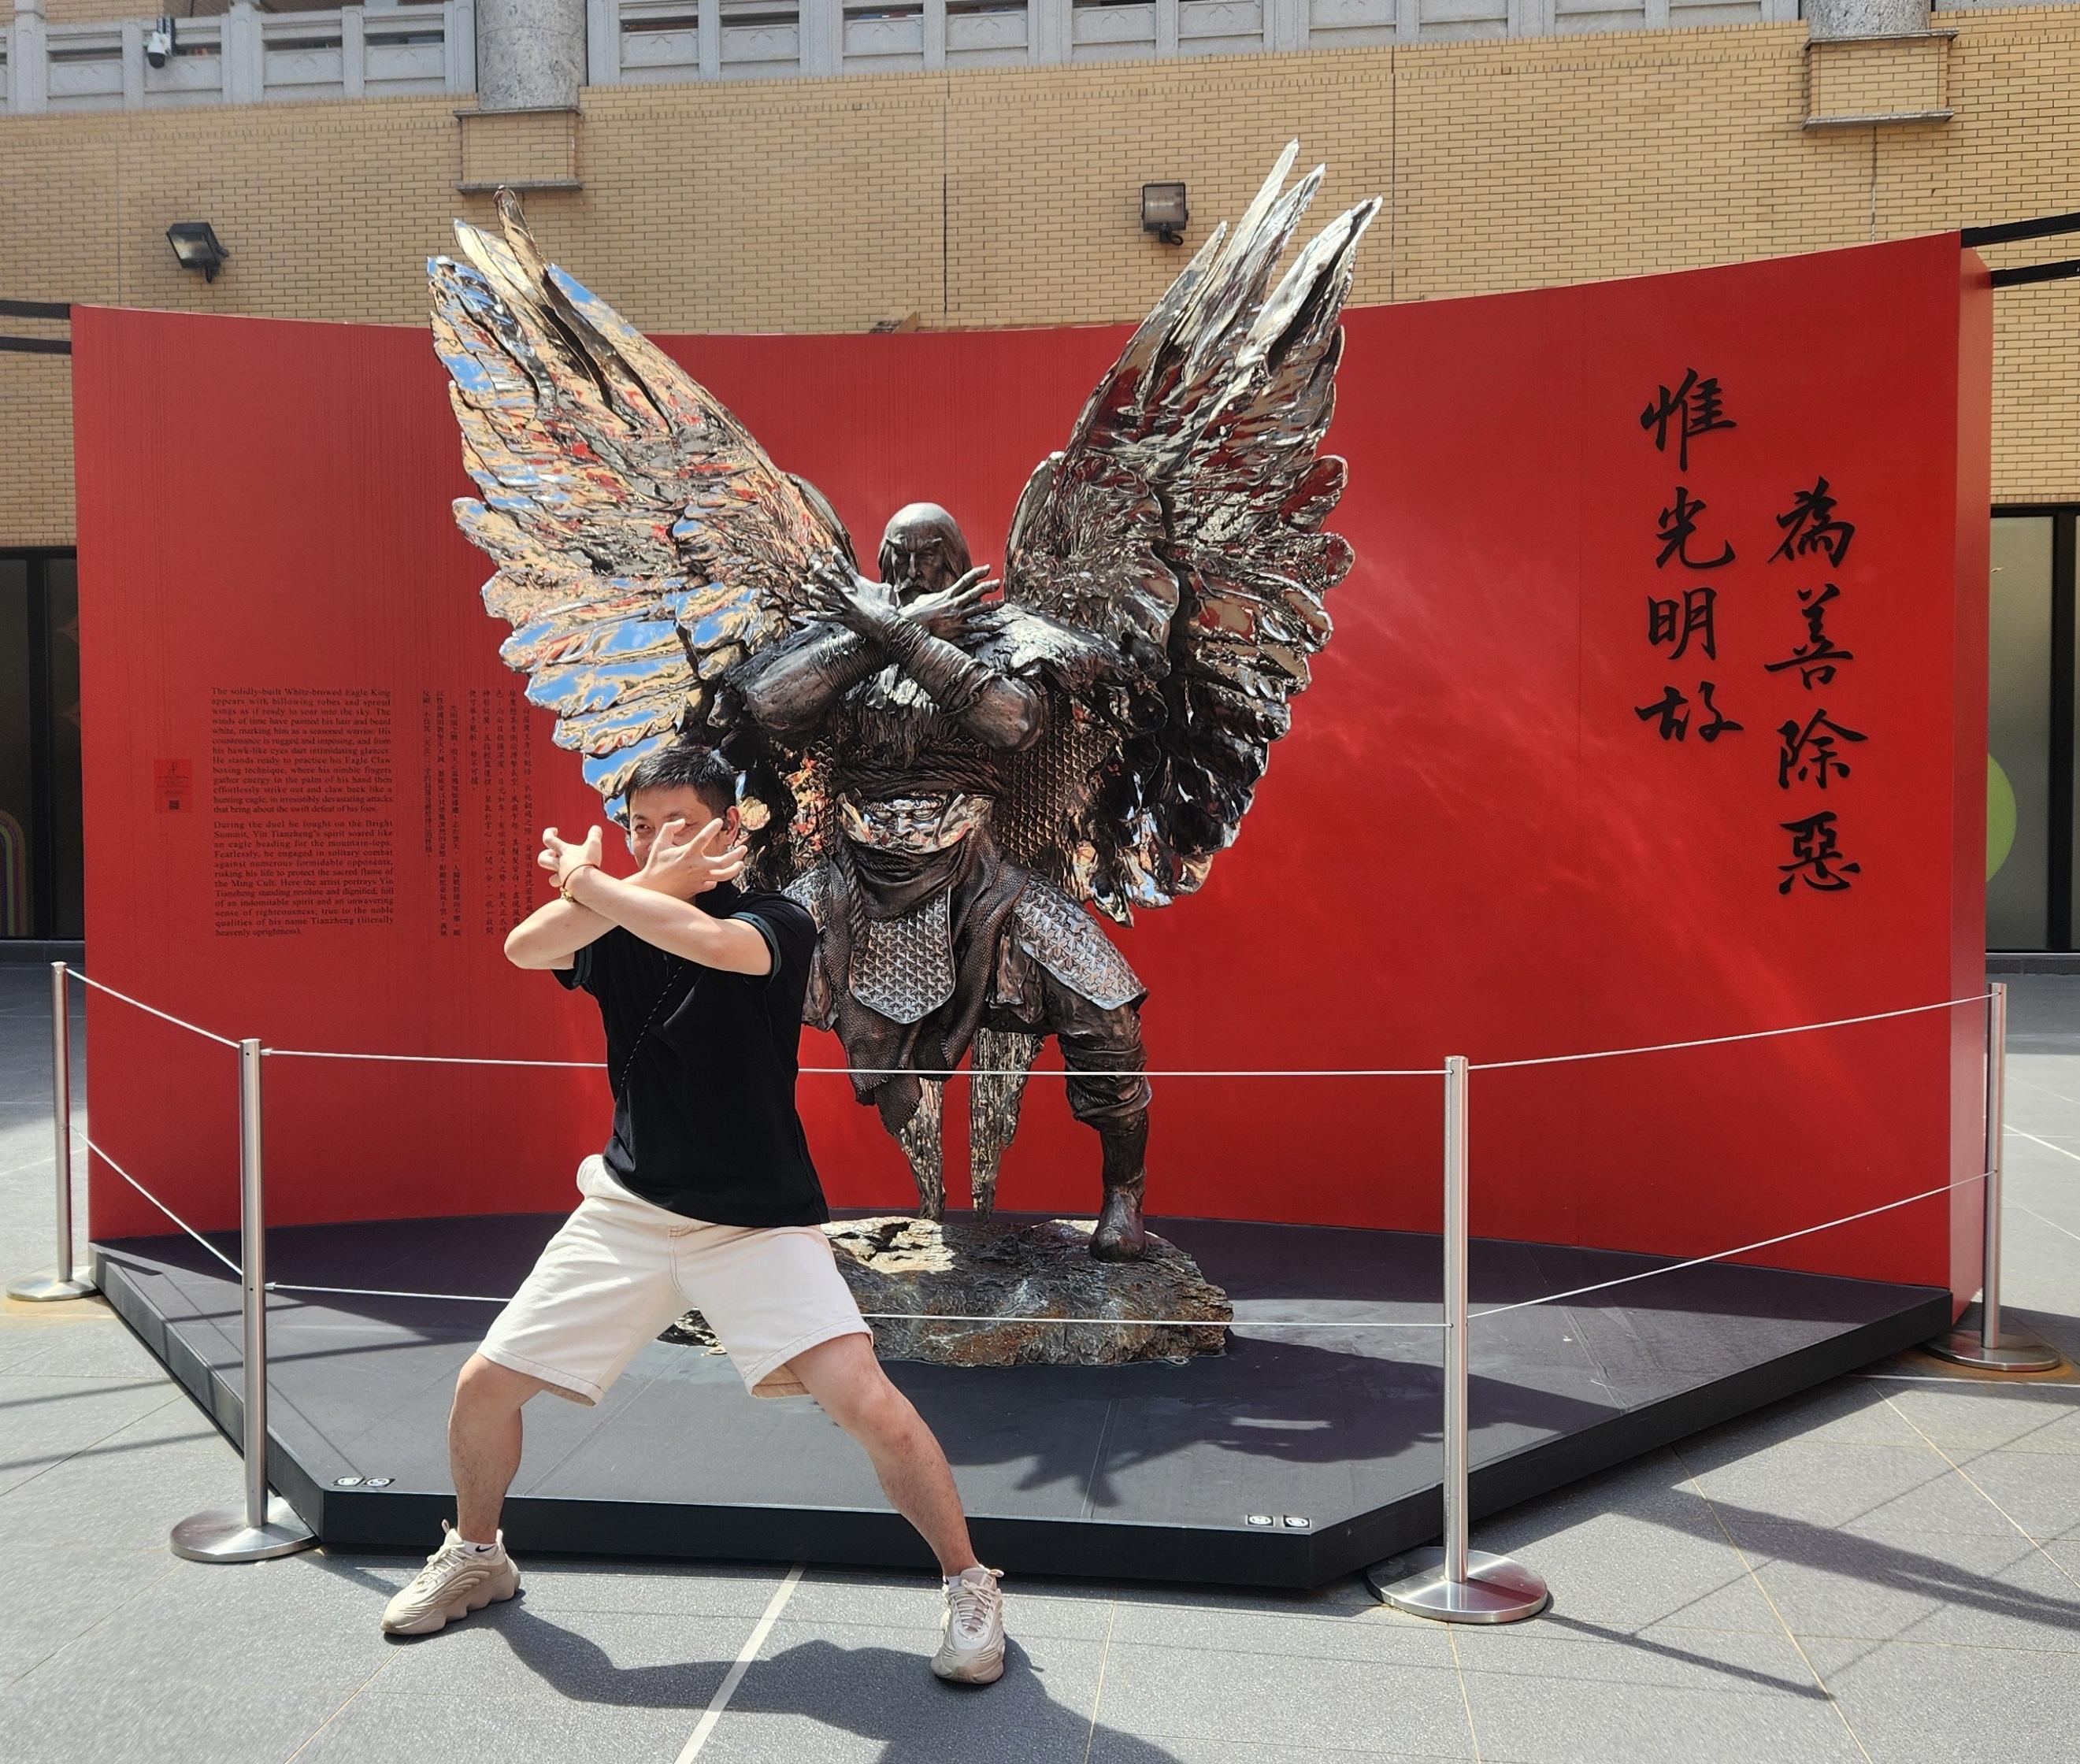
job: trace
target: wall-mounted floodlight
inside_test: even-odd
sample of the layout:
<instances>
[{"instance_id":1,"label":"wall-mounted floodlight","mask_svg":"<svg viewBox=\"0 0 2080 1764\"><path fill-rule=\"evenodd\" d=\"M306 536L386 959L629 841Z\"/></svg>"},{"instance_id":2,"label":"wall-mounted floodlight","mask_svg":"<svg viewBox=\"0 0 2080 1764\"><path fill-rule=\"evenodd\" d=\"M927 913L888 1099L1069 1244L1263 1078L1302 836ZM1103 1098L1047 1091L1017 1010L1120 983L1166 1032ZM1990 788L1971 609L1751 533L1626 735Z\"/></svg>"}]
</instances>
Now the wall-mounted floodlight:
<instances>
[{"instance_id":1,"label":"wall-mounted floodlight","mask_svg":"<svg viewBox=\"0 0 2080 1764\"><path fill-rule=\"evenodd\" d=\"M1145 183L1142 191L1142 224L1144 233L1152 233L1167 245L1181 244L1184 230L1189 223L1186 185L1181 182Z\"/></svg>"},{"instance_id":2,"label":"wall-mounted floodlight","mask_svg":"<svg viewBox=\"0 0 2080 1764\"><path fill-rule=\"evenodd\" d=\"M202 270L207 282L212 282L219 267L230 254L216 237L210 223L205 221L176 222L167 228L166 237L178 262L184 268Z\"/></svg>"}]
</instances>

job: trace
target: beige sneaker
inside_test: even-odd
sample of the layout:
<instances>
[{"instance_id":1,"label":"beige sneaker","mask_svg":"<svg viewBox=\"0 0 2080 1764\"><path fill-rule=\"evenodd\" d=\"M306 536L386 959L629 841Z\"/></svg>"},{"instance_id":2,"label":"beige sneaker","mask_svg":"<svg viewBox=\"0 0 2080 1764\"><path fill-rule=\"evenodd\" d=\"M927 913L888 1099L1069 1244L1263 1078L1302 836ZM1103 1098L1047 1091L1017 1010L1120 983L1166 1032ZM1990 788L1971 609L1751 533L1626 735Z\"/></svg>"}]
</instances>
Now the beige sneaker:
<instances>
[{"instance_id":1,"label":"beige sneaker","mask_svg":"<svg viewBox=\"0 0 2080 1764\"><path fill-rule=\"evenodd\" d=\"M469 1551L448 1522L443 1520L444 1541L413 1581L391 1599L381 1619L384 1632L397 1635L419 1635L434 1632L491 1603L511 1598L520 1589L517 1565L504 1548L502 1531L498 1534L496 1548L486 1555Z\"/></svg>"},{"instance_id":2,"label":"beige sneaker","mask_svg":"<svg viewBox=\"0 0 2080 1764\"><path fill-rule=\"evenodd\" d=\"M1001 1571L976 1565L944 1581L946 1608L942 1619L942 1643L932 1662L932 1671L943 1680L983 1686L998 1680L1004 1670L1004 1636L1002 1617L1003 1597L998 1584Z\"/></svg>"}]
</instances>

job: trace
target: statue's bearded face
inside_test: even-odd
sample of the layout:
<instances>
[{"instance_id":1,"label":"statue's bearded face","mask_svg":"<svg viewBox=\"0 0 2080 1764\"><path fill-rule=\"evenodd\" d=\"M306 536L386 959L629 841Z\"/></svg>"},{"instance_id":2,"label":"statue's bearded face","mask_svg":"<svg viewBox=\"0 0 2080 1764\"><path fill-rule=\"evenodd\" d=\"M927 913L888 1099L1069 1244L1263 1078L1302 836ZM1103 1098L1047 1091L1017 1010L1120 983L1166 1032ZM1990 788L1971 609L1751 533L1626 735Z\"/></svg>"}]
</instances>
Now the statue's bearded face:
<instances>
[{"instance_id":1,"label":"statue's bearded face","mask_svg":"<svg viewBox=\"0 0 2080 1764\"><path fill-rule=\"evenodd\" d=\"M944 510L929 505L913 505L898 513L886 530L879 553L883 580L893 588L900 603L949 588L968 568L968 549L957 525Z\"/></svg>"}]
</instances>

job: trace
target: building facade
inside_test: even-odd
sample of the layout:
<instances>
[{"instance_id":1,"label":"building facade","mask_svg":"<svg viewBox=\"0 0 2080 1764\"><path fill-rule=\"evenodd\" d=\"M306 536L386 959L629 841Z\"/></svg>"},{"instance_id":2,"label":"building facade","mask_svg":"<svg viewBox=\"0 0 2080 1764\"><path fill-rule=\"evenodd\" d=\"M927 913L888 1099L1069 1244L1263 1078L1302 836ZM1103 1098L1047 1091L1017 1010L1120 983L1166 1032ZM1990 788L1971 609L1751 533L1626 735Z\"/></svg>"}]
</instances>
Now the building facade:
<instances>
[{"instance_id":1,"label":"building facade","mask_svg":"<svg viewBox=\"0 0 2080 1764\"><path fill-rule=\"evenodd\" d=\"M0 397L11 442L0 458L0 650L21 655L23 688L0 714L0 810L11 936L76 935L77 895L63 848L73 500L66 302L422 325L422 258L446 248L451 216L484 219L499 182L522 187L543 245L644 329L669 333L1052 325L1136 319L1176 271L1178 251L1142 230L1142 185L1181 181L1189 193L1186 247L1243 203L1285 140L1329 166L1324 203L1386 199L1359 266L1356 304L1425 300L1691 267L2080 211L2080 4L1927 11L1884 0L1160 0L1126 6L1013 0L456 0L317 12L199 9L162 44L125 0L15 0L0 115ZM1988 910L1994 947L2071 948L2075 928L2074 510L2080 505L2080 281L2044 281L1998 294L1995 350L1995 832L2009 843ZM207 220L229 254L210 280L176 262L166 228ZM2054 236L1989 249L1996 266L2053 259L2080 249ZM236 446L198 413L198 446Z\"/></svg>"}]
</instances>

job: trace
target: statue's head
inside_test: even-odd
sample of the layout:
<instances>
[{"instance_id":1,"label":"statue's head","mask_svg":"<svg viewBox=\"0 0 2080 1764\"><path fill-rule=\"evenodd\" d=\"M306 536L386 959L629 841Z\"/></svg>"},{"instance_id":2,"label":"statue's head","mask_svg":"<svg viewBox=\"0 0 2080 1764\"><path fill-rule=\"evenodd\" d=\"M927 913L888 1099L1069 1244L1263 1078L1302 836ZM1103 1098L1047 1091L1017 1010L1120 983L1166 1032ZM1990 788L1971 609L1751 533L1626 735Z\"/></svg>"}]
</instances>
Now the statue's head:
<instances>
[{"instance_id":1,"label":"statue's head","mask_svg":"<svg viewBox=\"0 0 2080 1764\"><path fill-rule=\"evenodd\" d=\"M881 543L878 562L883 580L894 588L900 602L949 587L970 568L971 557L967 543L950 513L937 505L920 502L904 506L890 520Z\"/></svg>"}]
</instances>

